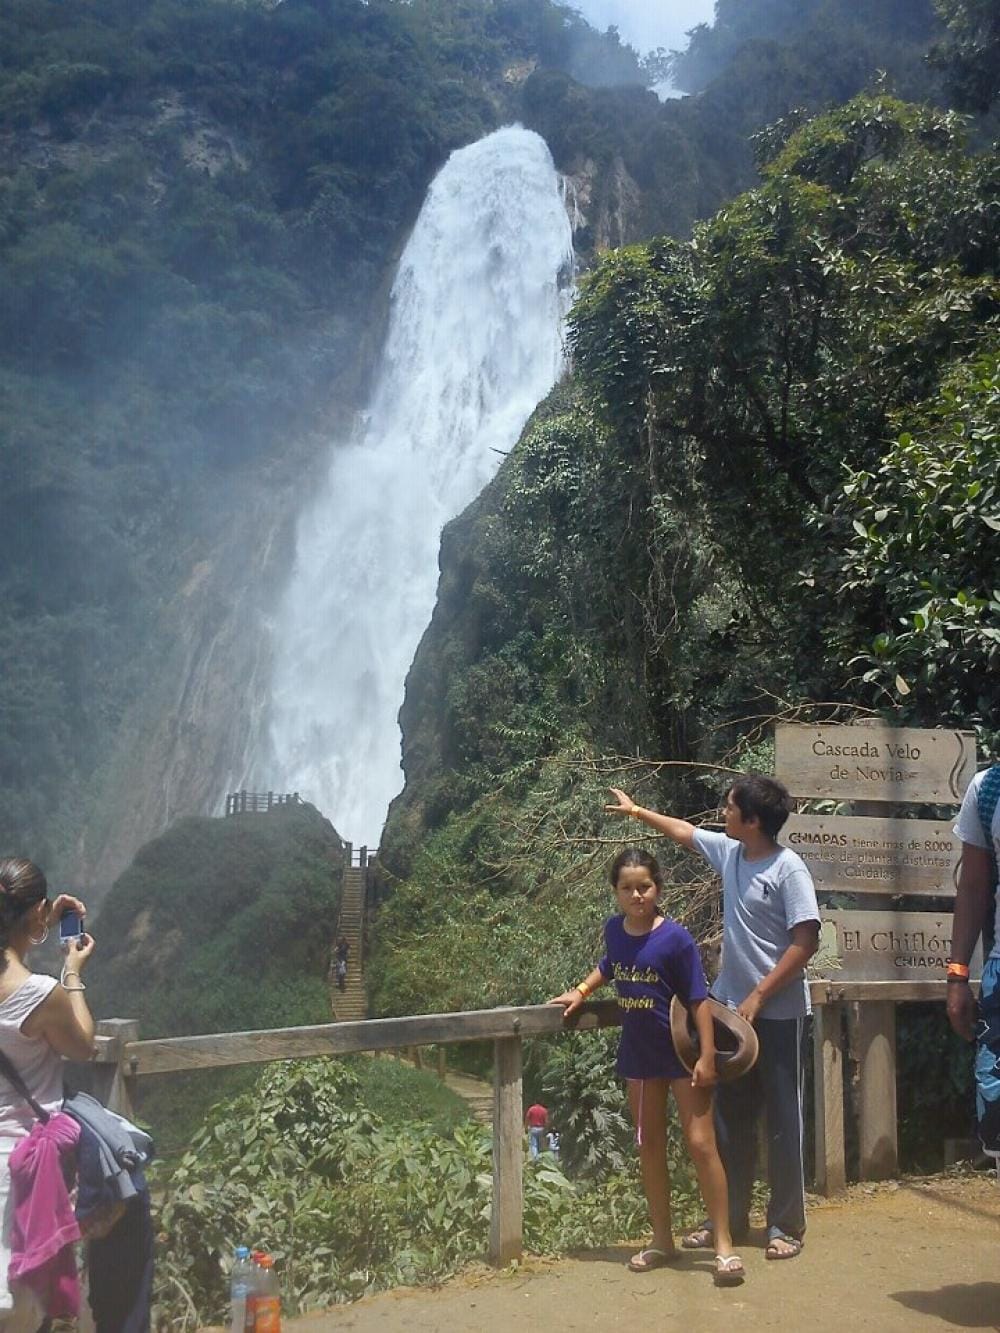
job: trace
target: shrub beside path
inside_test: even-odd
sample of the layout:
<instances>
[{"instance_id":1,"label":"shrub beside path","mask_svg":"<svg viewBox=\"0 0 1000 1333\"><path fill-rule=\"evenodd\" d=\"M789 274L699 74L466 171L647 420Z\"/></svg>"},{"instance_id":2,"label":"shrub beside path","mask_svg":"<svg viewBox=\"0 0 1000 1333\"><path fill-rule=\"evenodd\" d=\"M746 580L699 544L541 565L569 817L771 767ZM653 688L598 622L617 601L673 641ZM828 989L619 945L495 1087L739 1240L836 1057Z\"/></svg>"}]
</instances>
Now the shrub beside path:
<instances>
[{"instance_id":1,"label":"shrub beside path","mask_svg":"<svg viewBox=\"0 0 1000 1333\"><path fill-rule=\"evenodd\" d=\"M577 1333L584 1328L730 1333L801 1329L809 1333L911 1333L947 1329L1000 1330L1000 1188L994 1176L949 1174L853 1188L840 1200L811 1202L807 1245L799 1258L785 1262L765 1261L760 1231L742 1251L749 1275L743 1287L725 1290L714 1289L708 1255L687 1252L675 1267L639 1276L623 1267L634 1246L594 1251L559 1261L529 1259L519 1267L498 1273L478 1265L437 1288L411 1288L382 1293L326 1313L283 1321L287 1333L439 1333L478 1333L498 1329Z\"/></svg>"}]
</instances>

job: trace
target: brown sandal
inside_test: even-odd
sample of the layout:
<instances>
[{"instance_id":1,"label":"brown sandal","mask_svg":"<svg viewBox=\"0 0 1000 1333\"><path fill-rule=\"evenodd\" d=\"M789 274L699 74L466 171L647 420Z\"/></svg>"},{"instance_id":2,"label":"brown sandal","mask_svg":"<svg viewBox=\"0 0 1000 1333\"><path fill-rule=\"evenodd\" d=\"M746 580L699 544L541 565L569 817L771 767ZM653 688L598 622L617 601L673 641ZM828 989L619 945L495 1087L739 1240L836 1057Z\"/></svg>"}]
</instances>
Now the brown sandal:
<instances>
[{"instance_id":1,"label":"brown sandal","mask_svg":"<svg viewBox=\"0 0 1000 1333\"><path fill-rule=\"evenodd\" d=\"M714 1246L714 1232L710 1223L706 1220L698 1224L690 1233L683 1237L681 1243L683 1248L692 1250L709 1249Z\"/></svg>"},{"instance_id":2,"label":"brown sandal","mask_svg":"<svg viewBox=\"0 0 1000 1333\"><path fill-rule=\"evenodd\" d=\"M798 1256L802 1249L804 1244L802 1239L782 1233L775 1233L768 1238L765 1254L766 1259L776 1261L788 1260ZM783 1251L774 1247L779 1244L788 1246L789 1250Z\"/></svg>"}]
</instances>

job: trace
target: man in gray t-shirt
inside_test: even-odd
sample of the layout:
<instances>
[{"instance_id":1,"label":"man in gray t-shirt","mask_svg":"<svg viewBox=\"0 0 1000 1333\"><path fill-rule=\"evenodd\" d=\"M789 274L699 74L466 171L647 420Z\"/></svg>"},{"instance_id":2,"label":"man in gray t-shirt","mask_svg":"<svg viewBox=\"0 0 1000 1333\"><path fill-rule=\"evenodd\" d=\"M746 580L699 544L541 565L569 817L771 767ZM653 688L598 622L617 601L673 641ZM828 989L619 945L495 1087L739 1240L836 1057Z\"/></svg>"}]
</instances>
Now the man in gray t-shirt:
<instances>
[{"instance_id":1,"label":"man in gray t-shirt","mask_svg":"<svg viewBox=\"0 0 1000 1333\"><path fill-rule=\"evenodd\" d=\"M759 858L749 859L742 841L729 835L696 829L693 846L719 873L723 883L724 940L721 971L712 991L715 997L738 1009L765 977L774 971L788 947L791 933L798 924L818 922L817 900L812 877L804 862L792 849L776 846ZM755 1009L752 1019L804 1019L812 1011L803 971Z\"/></svg>"},{"instance_id":2,"label":"man in gray t-shirt","mask_svg":"<svg viewBox=\"0 0 1000 1333\"><path fill-rule=\"evenodd\" d=\"M747 1231L754 1170L756 1120L763 1109L767 1120L768 1163L767 1258L790 1259L801 1251L805 1226L802 1148L803 1027L810 1008L804 968L818 947L819 913L812 877L801 858L775 841L792 807L788 792L780 782L760 774L737 778L726 795L724 835L703 831L686 821L640 807L623 792L613 788L618 803L607 810L633 816L705 858L722 877L724 917L722 971L712 991L756 1026L759 1044L758 1064L745 1077L718 1087L716 1095L716 1128L729 1186L730 1217L734 1238ZM708 1248L714 1240L706 1222L684 1239L688 1248Z\"/></svg>"},{"instance_id":3,"label":"man in gray t-shirt","mask_svg":"<svg viewBox=\"0 0 1000 1333\"><path fill-rule=\"evenodd\" d=\"M954 1030L967 1041L976 1040L975 1071L978 1132L986 1152L1000 1153L1000 896L996 895L996 867L1000 857L1000 765L996 765L974 776L965 795L954 831L963 844L952 929L951 955L947 965L947 1015ZM981 933L988 944L993 925L993 943L983 964L978 1005L969 982L969 964Z\"/></svg>"}]
</instances>

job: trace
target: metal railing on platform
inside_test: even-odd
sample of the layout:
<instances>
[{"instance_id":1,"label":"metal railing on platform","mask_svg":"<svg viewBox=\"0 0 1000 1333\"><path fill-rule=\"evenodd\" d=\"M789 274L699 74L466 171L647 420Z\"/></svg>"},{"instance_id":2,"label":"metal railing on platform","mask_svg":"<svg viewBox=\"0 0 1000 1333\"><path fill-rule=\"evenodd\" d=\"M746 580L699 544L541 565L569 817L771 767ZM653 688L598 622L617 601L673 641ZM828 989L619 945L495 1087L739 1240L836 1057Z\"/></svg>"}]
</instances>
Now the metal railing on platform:
<instances>
[{"instance_id":1,"label":"metal railing on platform","mask_svg":"<svg viewBox=\"0 0 1000 1333\"><path fill-rule=\"evenodd\" d=\"M226 817L237 814L265 812L279 806L302 803L298 792L290 793L267 792L259 793L242 790L226 795L225 813Z\"/></svg>"}]
</instances>

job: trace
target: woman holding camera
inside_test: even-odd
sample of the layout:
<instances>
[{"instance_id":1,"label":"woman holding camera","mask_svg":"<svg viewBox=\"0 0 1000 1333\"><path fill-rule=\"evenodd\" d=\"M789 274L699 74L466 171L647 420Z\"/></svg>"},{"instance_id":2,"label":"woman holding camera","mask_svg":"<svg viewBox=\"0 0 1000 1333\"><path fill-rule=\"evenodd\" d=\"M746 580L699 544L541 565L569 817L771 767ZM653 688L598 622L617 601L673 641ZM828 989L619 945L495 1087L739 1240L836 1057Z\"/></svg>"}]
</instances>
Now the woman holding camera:
<instances>
[{"instance_id":1,"label":"woman holding camera","mask_svg":"<svg viewBox=\"0 0 1000 1333\"><path fill-rule=\"evenodd\" d=\"M47 1111L57 1113L63 1101L62 1057L86 1062L94 1052L94 1023L84 998L81 971L93 951L93 940L83 933L69 945L61 978L31 972L24 961L30 947L44 942L50 926L71 910L83 916L86 908L79 900L63 893L50 903L45 875L31 860L5 857L0 860L0 1049L18 1072L35 1100ZM5 1333L32 1333L45 1317L31 1291L18 1282L12 1292L8 1284L13 1203L10 1185L9 1155L29 1133L36 1122L35 1112L6 1078L0 1076L0 1332Z\"/></svg>"}]
</instances>

